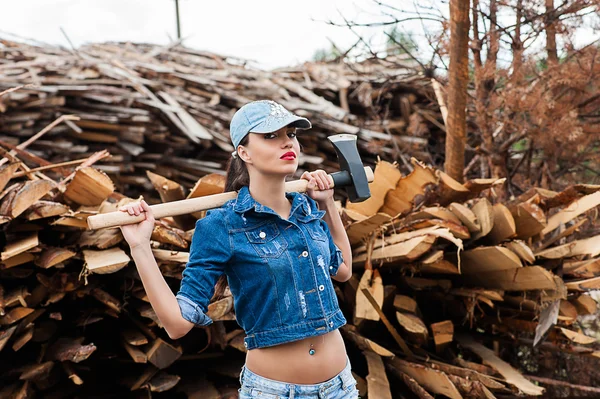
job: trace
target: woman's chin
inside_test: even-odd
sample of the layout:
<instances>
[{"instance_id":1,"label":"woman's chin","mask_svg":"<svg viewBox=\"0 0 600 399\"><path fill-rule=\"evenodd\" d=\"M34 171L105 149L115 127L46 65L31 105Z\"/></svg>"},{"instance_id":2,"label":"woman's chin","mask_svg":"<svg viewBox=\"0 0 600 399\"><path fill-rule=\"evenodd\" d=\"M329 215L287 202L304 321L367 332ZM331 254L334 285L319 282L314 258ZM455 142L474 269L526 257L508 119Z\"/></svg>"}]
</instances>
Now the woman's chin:
<instances>
[{"instance_id":1,"label":"woman's chin","mask_svg":"<svg viewBox=\"0 0 600 399\"><path fill-rule=\"evenodd\" d=\"M286 165L278 169L282 172L280 173L286 176L295 174L298 168L298 164L296 163L291 163L288 165Z\"/></svg>"}]
</instances>

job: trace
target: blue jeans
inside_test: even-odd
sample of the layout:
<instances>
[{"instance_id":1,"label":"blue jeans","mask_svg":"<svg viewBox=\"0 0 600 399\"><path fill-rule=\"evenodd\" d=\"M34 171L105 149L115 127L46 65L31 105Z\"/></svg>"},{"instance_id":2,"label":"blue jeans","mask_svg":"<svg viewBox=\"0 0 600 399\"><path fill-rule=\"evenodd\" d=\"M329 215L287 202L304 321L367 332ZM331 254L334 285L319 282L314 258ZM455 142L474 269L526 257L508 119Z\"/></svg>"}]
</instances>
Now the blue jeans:
<instances>
[{"instance_id":1,"label":"blue jeans","mask_svg":"<svg viewBox=\"0 0 600 399\"><path fill-rule=\"evenodd\" d=\"M359 399L358 392L356 386L357 382L352 375L350 361L347 356L347 362L345 368L337 375L327 381L315 384L295 384L269 379L256 374L249 370L244 365L241 370L240 377L239 399L339 399Z\"/></svg>"}]
</instances>

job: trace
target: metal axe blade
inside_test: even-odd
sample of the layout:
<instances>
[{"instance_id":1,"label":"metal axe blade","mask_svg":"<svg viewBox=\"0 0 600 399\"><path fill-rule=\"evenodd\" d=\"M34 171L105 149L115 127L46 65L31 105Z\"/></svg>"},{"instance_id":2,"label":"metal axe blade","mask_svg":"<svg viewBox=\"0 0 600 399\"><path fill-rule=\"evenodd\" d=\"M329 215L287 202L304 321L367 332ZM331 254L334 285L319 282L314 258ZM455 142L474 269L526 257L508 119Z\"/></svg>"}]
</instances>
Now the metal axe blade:
<instances>
[{"instance_id":1,"label":"metal axe blade","mask_svg":"<svg viewBox=\"0 0 600 399\"><path fill-rule=\"evenodd\" d=\"M367 176L357 148L357 136L350 134L339 134L326 137L332 142L337 154L340 167L340 171L330 174L334 182L335 186L345 186L348 197L350 202L361 202L371 197Z\"/></svg>"}]
</instances>

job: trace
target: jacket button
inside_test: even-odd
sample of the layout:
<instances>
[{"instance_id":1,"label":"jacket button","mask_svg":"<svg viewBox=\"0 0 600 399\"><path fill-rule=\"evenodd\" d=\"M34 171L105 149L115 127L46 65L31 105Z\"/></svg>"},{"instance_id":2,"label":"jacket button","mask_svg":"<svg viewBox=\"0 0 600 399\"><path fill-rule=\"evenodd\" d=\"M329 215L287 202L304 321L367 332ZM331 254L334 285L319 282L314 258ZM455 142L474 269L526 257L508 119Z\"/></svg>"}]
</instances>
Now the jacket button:
<instances>
[{"instance_id":1,"label":"jacket button","mask_svg":"<svg viewBox=\"0 0 600 399\"><path fill-rule=\"evenodd\" d=\"M248 346L247 342L244 342L244 346L247 347Z\"/></svg>"},{"instance_id":2,"label":"jacket button","mask_svg":"<svg viewBox=\"0 0 600 399\"><path fill-rule=\"evenodd\" d=\"M323 291L324 289L324 285L321 285L318 287L320 291Z\"/></svg>"},{"instance_id":3,"label":"jacket button","mask_svg":"<svg viewBox=\"0 0 600 399\"><path fill-rule=\"evenodd\" d=\"M330 327L333 327L333 323L334 324L332 320L329 324L330 324Z\"/></svg>"},{"instance_id":4,"label":"jacket button","mask_svg":"<svg viewBox=\"0 0 600 399\"><path fill-rule=\"evenodd\" d=\"M308 252L307 251L303 251L301 255L304 257L307 257L308 256Z\"/></svg>"},{"instance_id":5,"label":"jacket button","mask_svg":"<svg viewBox=\"0 0 600 399\"><path fill-rule=\"evenodd\" d=\"M264 239L266 237L266 233L262 231L259 233L259 237L262 239Z\"/></svg>"}]
</instances>

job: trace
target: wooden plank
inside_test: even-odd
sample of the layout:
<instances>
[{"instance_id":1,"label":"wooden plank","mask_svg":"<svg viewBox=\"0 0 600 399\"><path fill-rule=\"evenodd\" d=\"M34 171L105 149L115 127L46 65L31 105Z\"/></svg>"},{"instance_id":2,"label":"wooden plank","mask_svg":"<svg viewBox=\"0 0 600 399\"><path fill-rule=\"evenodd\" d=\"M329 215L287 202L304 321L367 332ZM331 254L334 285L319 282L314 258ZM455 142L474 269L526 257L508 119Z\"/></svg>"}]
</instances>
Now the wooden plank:
<instances>
[{"instance_id":1,"label":"wooden plank","mask_svg":"<svg viewBox=\"0 0 600 399\"><path fill-rule=\"evenodd\" d=\"M591 315L596 313L598 308L598 304L591 296L583 294L572 300L573 305L576 307L578 314L585 315Z\"/></svg>"},{"instance_id":2,"label":"wooden plank","mask_svg":"<svg viewBox=\"0 0 600 399\"><path fill-rule=\"evenodd\" d=\"M452 222L458 225L462 225L462 223L458 217L452 212L446 208L442 207L427 207L421 209L406 216L403 221L406 223L416 220L425 219L439 219Z\"/></svg>"},{"instance_id":3,"label":"wooden plank","mask_svg":"<svg viewBox=\"0 0 600 399\"><path fill-rule=\"evenodd\" d=\"M529 246L525 242L521 240L511 240L513 241L505 242L505 246L518 255L520 259L527 263L532 264L535 262L535 256L533 252Z\"/></svg>"},{"instance_id":4,"label":"wooden plank","mask_svg":"<svg viewBox=\"0 0 600 399\"><path fill-rule=\"evenodd\" d=\"M472 235L472 240L476 240L483 237L487 236L493 227L494 219L494 214L492 204L485 197L480 199L475 203L471 209L476 216L480 227L480 231Z\"/></svg>"},{"instance_id":5,"label":"wooden plank","mask_svg":"<svg viewBox=\"0 0 600 399\"><path fill-rule=\"evenodd\" d=\"M159 369L163 369L169 366L179 358L182 354L181 348L176 347L161 339L157 338L150 347L146 351L147 360Z\"/></svg>"},{"instance_id":6,"label":"wooden plank","mask_svg":"<svg viewBox=\"0 0 600 399\"><path fill-rule=\"evenodd\" d=\"M496 246L491 247L480 247L462 252L461 257L461 270L463 274L468 274L488 272L515 269L523 267L521 261L517 255L507 248Z\"/></svg>"},{"instance_id":7,"label":"wooden plank","mask_svg":"<svg viewBox=\"0 0 600 399\"><path fill-rule=\"evenodd\" d=\"M409 313L405 313L396 311L396 318L398 322L405 334L408 338L408 340L418 345L422 345L426 344L428 339L429 335L427 327L423 321L416 315Z\"/></svg>"},{"instance_id":8,"label":"wooden plank","mask_svg":"<svg viewBox=\"0 0 600 399\"><path fill-rule=\"evenodd\" d=\"M392 399L391 391L384 364L380 356L374 352L364 351L363 354L367 363L368 373L366 377L369 395L372 397L384 399Z\"/></svg>"},{"instance_id":9,"label":"wooden plank","mask_svg":"<svg viewBox=\"0 0 600 399\"><path fill-rule=\"evenodd\" d=\"M19 186L10 192L0 205L0 214L9 216L15 218L21 214L33 204L44 196L55 187L55 182L44 180L37 180L33 181L28 181L24 183L20 183Z\"/></svg>"},{"instance_id":10,"label":"wooden plank","mask_svg":"<svg viewBox=\"0 0 600 399\"><path fill-rule=\"evenodd\" d=\"M408 375L429 391L437 394L444 395L449 398L454 399L461 399L463 398L459 391L446 374L440 371L429 368L422 365L406 361L399 358L395 358L390 361L392 366Z\"/></svg>"},{"instance_id":11,"label":"wooden plank","mask_svg":"<svg viewBox=\"0 0 600 399\"><path fill-rule=\"evenodd\" d=\"M78 204L92 206L99 205L104 201L116 190L113 182L107 174L93 167L81 167L76 171L72 181L67 184L64 196L70 200Z\"/></svg>"},{"instance_id":12,"label":"wooden plank","mask_svg":"<svg viewBox=\"0 0 600 399\"><path fill-rule=\"evenodd\" d=\"M593 337L590 337L580 333L562 327L558 327L559 330L570 340L576 343L581 344L587 345L588 344L592 344L597 342L597 339Z\"/></svg>"},{"instance_id":13,"label":"wooden plank","mask_svg":"<svg viewBox=\"0 0 600 399\"><path fill-rule=\"evenodd\" d=\"M600 277L597 277L589 279L574 281L569 281L565 282L565 285L569 291L588 291L600 289Z\"/></svg>"},{"instance_id":14,"label":"wooden plank","mask_svg":"<svg viewBox=\"0 0 600 399\"><path fill-rule=\"evenodd\" d=\"M364 288L359 288L379 315L383 323L399 345L406 356L410 358L414 356L412 352L408 346L402 338L398 333L394 327L389 321L374 298L371 294L368 289Z\"/></svg>"},{"instance_id":15,"label":"wooden plank","mask_svg":"<svg viewBox=\"0 0 600 399\"><path fill-rule=\"evenodd\" d=\"M395 295L393 303L394 308L398 311L411 313L416 314L418 313L418 307L417 303L413 298L403 295Z\"/></svg>"},{"instance_id":16,"label":"wooden plank","mask_svg":"<svg viewBox=\"0 0 600 399\"><path fill-rule=\"evenodd\" d=\"M8 243L3 251L0 255L0 259L5 263L9 259L13 257L38 246L39 245L38 236L38 232L33 232L22 238Z\"/></svg>"},{"instance_id":17,"label":"wooden plank","mask_svg":"<svg viewBox=\"0 0 600 399\"><path fill-rule=\"evenodd\" d=\"M496 390L501 390L506 388L503 384L488 376L494 375L498 374L493 370L486 366L468 361L461 358L456 358L455 361L457 365L450 365L439 361L431 360L425 364L433 369L437 369L445 373L462 377L471 380L480 382L488 388Z\"/></svg>"},{"instance_id":18,"label":"wooden plank","mask_svg":"<svg viewBox=\"0 0 600 399\"><path fill-rule=\"evenodd\" d=\"M464 205L460 203L454 203L449 204L448 208L469 230L472 233L476 233L481 231L481 227L479 224L477 217L474 212Z\"/></svg>"},{"instance_id":19,"label":"wooden plank","mask_svg":"<svg viewBox=\"0 0 600 399\"><path fill-rule=\"evenodd\" d=\"M435 251L429 255L425 255L419 263L418 268L421 273L444 274L461 274L456 264L444 258L444 251L440 250L439 251Z\"/></svg>"},{"instance_id":20,"label":"wooden plank","mask_svg":"<svg viewBox=\"0 0 600 399\"><path fill-rule=\"evenodd\" d=\"M542 236L548 234L562 224L565 224L582 214L596 207L600 204L600 190L592 194L587 195L579 199L574 201L565 208L548 218L547 226L541 231Z\"/></svg>"},{"instance_id":21,"label":"wooden plank","mask_svg":"<svg viewBox=\"0 0 600 399\"><path fill-rule=\"evenodd\" d=\"M474 288L458 287L450 290L450 294L455 295L466 297L470 297L474 298L477 297L482 296L489 299L493 301L503 301L505 298L504 291L500 290L494 290L478 288Z\"/></svg>"},{"instance_id":22,"label":"wooden plank","mask_svg":"<svg viewBox=\"0 0 600 399\"><path fill-rule=\"evenodd\" d=\"M578 256L579 255L587 255L594 257L600 254L600 235L588 238L574 241L569 243L555 247L549 248L539 252L535 253L536 257L540 257L550 259L555 259Z\"/></svg>"},{"instance_id":23,"label":"wooden plank","mask_svg":"<svg viewBox=\"0 0 600 399\"><path fill-rule=\"evenodd\" d=\"M538 266L528 266L515 269L501 270L497 271L476 273L464 276L464 281L471 285L481 286L487 288L495 288L510 291L547 290L556 290L557 288L553 274L542 267Z\"/></svg>"},{"instance_id":24,"label":"wooden plank","mask_svg":"<svg viewBox=\"0 0 600 399\"><path fill-rule=\"evenodd\" d=\"M545 391L545 389L534 384L525 378L520 373L507 363L495 355L493 351L476 342L470 337L461 334L456 336L456 340L463 346L471 350L482 358L483 363L493 368L503 376L507 382L517 387L523 393L534 396L541 396Z\"/></svg>"},{"instance_id":25,"label":"wooden plank","mask_svg":"<svg viewBox=\"0 0 600 399\"><path fill-rule=\"evenodd\" d=\"M140 349L130 344L124 340L122 340L122 344L131 357L135 363L147 363L148 359L146 353L145 353Z\"/></svg>"},{"instance_id":26,"label":"wooden plank","mask_svg":"<svg viewBox=\"0 0 600 399\"><path fill-rule=\"evenodd\" d=\"M396 188L398 182L402 176L396 165L394 165L386 161L379 161L376 165L374 172L374 182L368 183L371 194L371 197L364 201L353 203L349 202L346 204L346 208L353 211L358 212L366 216L372 216L376 214L383 205L388 192Z\"/></svg>"},{"instance_id":27,"label":"wooden plank","mask_svg":"<svg viewBox=\"0 0 600 399\"><path fill-rule=\"evenodd\" d=\"M411 158L411 162L414 167L413 171L407 176L400 179L395 189L388 192L386 196L384 204L379 211L391 215L400 215L412 209L416 196L425 194L425 188L438 182L438 178L435 174L434 169L425 165L414 158Z\"/></svg>"},{"instance_id":28,"label":"wooden plank","mask_svg":"<svg viewBox=\"0 0 600 399\"><path fill-rule=\"evenodd\" d=\"M346 339L346 337L355 344L356 344L359 349L363 351L371 351L378 354L379 356L391 358L396 357L395 353L389 350L378 344L374 341L367 338L361 335L357 332L355 327L348 324L342 326L340 330L343 334Z\"/></svg>"},{"instance_id":29,"label":"wooden plank","mask_svg":"<svg viewBox=\"0 0 600 399\"><path fill-rule=\"evenodd\" d=\"M513 237L516 236L516 227L514 219L508 208L503 203L498 203L493 206L493 217L494 219L493 226L487 237L492 243L497 244Z\"/></svg>"},{"instance_id":30,"label":"wooden plank","mask_svg":"<svg viewBox=\"0 0 600 399\"><path fill-rule=\"evenodd\" d=\"M533 203L525 202L509 207L509 208L514 219L516 230L516 234L518 238L525 239L532 237L543 231L547 224L546 216L541 208Z\"/></svg>"},{"instance_id":31,"label":"wooden plank","mask_svg":"<svg viewBox=\"0 0 600 399\"><path fill-rule=\"evenodd\" d=\"M433 337L436 348L436 352L442 353L446 346L453 341L454 329L453 324L451 320L445 320L445 321L434 323L430 325L432 332Z\"/></svg>"},{"instance_id":32,"label":"wooden plank","mask_svg":"<svg viewBox=\"0 0 600 399\"><path fill-rule=\"evenodd\" d=\"M106 274L117 272L127 265L131 260L129 256L119 247L115 247L104 250L97 251L95 250L82 250L85 259L86 269L93 273Z\"/></svg>"},{"instance_id":33,"label":"wooden plank","mask_svg":"<svg viewBox=\"0 0 600 399\"><path fill-rule=\"evenodd\" d=\"M537 248L537 252L539 252L565 237L569 236L578 230L587 220L586 218L582 218L574 224L566 229L562 231L558 234L548 239L541 244Z\"/></svg>"},{"instance_id":34,"label":"wooden plank","mask_svg":"<svg viewBox=\"0 0 600 399\"><path fill-rule=\"evenodd\" d=\"M356 244L360 242L366 237L373 232L381 229L382 225L389 223L393 219L390 215L383 213L378 213L357 222L353 223L347 227L346 232L350 241L352 245Z\"/></svg>"},{"instance_id":35,"label":"wooden plank","mask_svg":"<svg viewBox=\"0 0 600 399\"><path fill-rule=\"evenodd\" d=\"M419 257L429 250L436 240L436 237L431 235L421 235L399 243L377 248L373 250L372 261L383 259L406 260L413 260ZM364 253L353 257L353 264L356 262L364 262L368 255Z\"/></svg>"}]
</instances>

